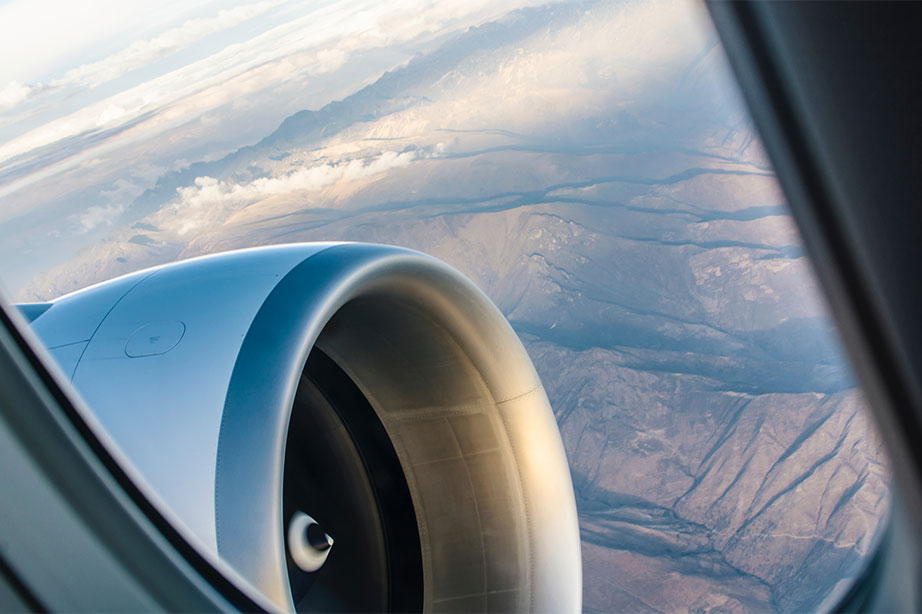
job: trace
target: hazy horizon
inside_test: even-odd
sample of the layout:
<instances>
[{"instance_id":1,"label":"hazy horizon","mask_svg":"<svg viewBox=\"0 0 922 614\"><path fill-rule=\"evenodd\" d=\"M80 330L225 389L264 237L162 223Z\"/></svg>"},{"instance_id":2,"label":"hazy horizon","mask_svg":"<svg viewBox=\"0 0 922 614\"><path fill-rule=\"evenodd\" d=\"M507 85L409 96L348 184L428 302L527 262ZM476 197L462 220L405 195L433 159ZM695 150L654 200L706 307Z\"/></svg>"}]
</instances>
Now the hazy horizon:
<instances>
[{"instance_id":1,"label":"hazy horizon","mask_svg":"<svg viewBox=\"0 0 922 614\"><path fill-rule=\"evenodd\" d=\"M49 7L17 0L0 7L8 54L36 57L0 71L0 282L18 301L42 301L130 271L222 250L298 241L347 240L399 244L439 257L473 279L502 310L526 345L552 401L571 464L581 516L586 611L804 611L845 589L870 555L889 505L889 475L885 459L776 179L738 92L704 7L671 1L510 2L343 3L285 1L172 3L160 9L113 8L71 35L58 23L46 27L62 36L57 48L31 50L28 31L45 28Z\"/></svg>"}]
</instances>

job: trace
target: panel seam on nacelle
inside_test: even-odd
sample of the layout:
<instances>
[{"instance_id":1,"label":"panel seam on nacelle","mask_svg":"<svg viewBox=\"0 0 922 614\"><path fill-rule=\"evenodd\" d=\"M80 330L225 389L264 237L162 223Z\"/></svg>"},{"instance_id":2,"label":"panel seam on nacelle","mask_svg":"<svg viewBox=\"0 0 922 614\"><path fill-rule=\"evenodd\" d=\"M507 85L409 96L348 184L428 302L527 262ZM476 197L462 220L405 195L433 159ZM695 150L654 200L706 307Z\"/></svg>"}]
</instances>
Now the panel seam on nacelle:
<instances>
[{"instance_id":1,"label":"panel seam on nacelle","mask_svg":"<svg viewBox=\"0 0 922 614\"><path fill-rule=\"evenodd\" d=\"M143 282L162 269L155 269L144 276L129 288L116 300L113 303L97 324L89 338L85 341L86 345L77 360L70 378L72 382L76 376L76 372L92 340L103 324L109 316L122 300Z\"/></svg>"},{"instance_id":2,"label":"panel seam on nacelle","mask_svg":"<svg viewBox=\"0 0 922 614\"><path fill-rule=\"evenodd\" d=\"M71 346L83 343L89 343L92 337L88 338L79 340L47 347L46 350L53 350Z\"/></svg>"},{"instance_id":3,"label":"panel seam on nacelle","mask_svg":"<svg viewBox=\"0 0 922 614\"><path fill-rule=\"evenodd\" d=\"M537 392L543 389L543 385L539 383L533 388L525 392L515 396L496 402L497 405L501 405L507 403L524 398Z\"/></svg>"}]
</instances>

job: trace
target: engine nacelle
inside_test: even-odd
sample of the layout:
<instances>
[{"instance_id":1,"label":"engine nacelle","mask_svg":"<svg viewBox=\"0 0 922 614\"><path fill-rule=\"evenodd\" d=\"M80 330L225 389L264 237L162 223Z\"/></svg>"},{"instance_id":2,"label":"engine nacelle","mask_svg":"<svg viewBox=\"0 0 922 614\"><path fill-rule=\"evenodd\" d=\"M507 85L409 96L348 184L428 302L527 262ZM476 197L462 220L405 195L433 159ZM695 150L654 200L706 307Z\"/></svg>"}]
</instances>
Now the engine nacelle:
<instances>
[{"instance_id":1,"label":"engine nacelle","mask_svg":"<svg viewBox=\"0 0 922 614\"><path fill-rule=\"evenodd\" d=\"M299 244L239 251L193 259L128 275L60 298L47 309L32 307L33 327L94 413L94 417L170 511L188 527L203 547L216 553L281 609L305 611L578 611L582 600L579 531L569 470L555 419L536 373L516 334L486 296L457 271L424 254L393 247L357 244Z\"/></svg>"}]
</instances>

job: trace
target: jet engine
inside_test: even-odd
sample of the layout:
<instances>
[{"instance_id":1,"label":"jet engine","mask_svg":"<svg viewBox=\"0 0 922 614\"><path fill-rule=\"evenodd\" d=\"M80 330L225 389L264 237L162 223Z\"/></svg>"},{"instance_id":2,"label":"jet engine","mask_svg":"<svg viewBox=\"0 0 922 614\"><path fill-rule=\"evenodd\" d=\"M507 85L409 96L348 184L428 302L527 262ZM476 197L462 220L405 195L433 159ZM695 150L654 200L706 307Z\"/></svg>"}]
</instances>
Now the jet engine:
<instances>
[{"instance_id":1,"label":"jet engine","mask_svg":"<svg viewBox=\"0 0 922 614\"><path fill-rule=\"evenodd\" d=\"M379 245L329 243L276 246L211 255L145 270L93 286L48 303L21 305L21 311L91 410L90 418L136 471L160 508L181 524L200 547L222 559L280 609L291 611L578 612L582 601L579 530L569 469L553 413L535 370L513 330L489 299L460 273L433 258L409 250Z\"/></svg>"}]
</instances>

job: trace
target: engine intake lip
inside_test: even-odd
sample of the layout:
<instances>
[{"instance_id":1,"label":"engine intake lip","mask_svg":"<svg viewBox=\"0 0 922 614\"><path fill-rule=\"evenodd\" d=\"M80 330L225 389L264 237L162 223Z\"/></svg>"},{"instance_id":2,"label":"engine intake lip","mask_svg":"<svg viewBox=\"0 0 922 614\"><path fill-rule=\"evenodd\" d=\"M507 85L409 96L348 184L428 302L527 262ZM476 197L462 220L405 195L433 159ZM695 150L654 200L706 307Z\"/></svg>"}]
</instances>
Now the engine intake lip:
<instances>
[{"instance_id":1,"label":"engine intake lip","mask_svg":"<svg viewBox=\"0 0 922 614\"><path fill-rule=\"evenodd\" d=\"M435 259L409 250L378 245L338 244L307 257L280 280L263 303L246 334L228 386L218 442L215 487L215 525L219 553L280 607L293 609L286 568L282 493L284 454L290 415L302 373L315 344L332 358L364 394L386 428L406 474L417 515L423 560L423 610L577 611L580 606L581 579L578 525L568 466L552 412L531 362L511 327L483 293L459 273ZM453 437L456 454L439 456L445 447L425 445ZM485 440L495 447L476 447Z\"/></svg>"}]
</instances>

